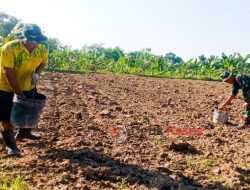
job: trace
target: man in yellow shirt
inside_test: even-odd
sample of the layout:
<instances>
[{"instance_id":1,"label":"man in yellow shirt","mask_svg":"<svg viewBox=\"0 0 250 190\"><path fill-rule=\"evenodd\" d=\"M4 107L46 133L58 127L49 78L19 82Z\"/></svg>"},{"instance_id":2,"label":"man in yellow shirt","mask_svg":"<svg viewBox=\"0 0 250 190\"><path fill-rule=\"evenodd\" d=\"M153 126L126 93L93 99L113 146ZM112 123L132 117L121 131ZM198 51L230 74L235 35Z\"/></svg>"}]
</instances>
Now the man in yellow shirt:
<instances>
[{"instance_id":1,"label":"man in yellow shirt","mask_svg":"<svg viewBox=\"0 0 250 190\"><path fill-rule=\"evenodd\" d=\"M19 155L19 151L16 144L13 134L13 127L10 122L10 118L13 101L14 94L24 97L28 94L34 92L36 83L39 81L39 76L42 71L48 62L48 48L45 44L47 38L42 34L41 30L37 25L33 24L25 24L18 30L18 35L16 34L17 39L6 43L1 49L0 66L0 130L2 129L1 133L6 146L8 149L8 155L13 156ZM19 139L26 138L35 140L41 138L31 134L31 129L20 128L16 138Z\"/></svg>"}]
</instances>

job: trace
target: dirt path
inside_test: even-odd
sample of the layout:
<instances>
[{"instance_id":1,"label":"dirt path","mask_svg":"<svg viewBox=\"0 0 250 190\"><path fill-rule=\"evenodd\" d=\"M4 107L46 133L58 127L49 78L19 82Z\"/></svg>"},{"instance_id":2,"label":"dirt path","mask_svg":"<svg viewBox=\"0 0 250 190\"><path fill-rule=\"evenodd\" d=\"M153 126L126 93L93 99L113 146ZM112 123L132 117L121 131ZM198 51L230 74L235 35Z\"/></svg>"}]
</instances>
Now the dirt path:
<instances>
[{"instance_id":1,"label":"dirt path","mask_svg":"<svg viewBox=\"0 0 250 190\"><path fill-rule=\"evenodd\" d=\"M48 103L41 120L40 126L44 139L38 142L26 141L18 144L22 151L23 155L20 159L1 161L0 166L2 172L12 172L22 176L32 184L35 189L61 189L181 189L185 190L192 189L250 189L250 129L236 131L230 126L216 125L212 123L212 108L227 97L230 91L230 86L217 82L147 78L132 76L97 75L93 74L83 75L48 73L39 88L41 92L48 96ZM243 101L240 94L230 107L230 121L235 124L240 123L243 109ZM110 141L110 129L118 125L125 126L129 134L127 140L121 144ZM178 128L201 128L202 135L175 135L167 133L166 126L174 126ZM154 126L163 129L162 135L143 135L141 131L148 132Z\"/></svg>"}]
</instances>

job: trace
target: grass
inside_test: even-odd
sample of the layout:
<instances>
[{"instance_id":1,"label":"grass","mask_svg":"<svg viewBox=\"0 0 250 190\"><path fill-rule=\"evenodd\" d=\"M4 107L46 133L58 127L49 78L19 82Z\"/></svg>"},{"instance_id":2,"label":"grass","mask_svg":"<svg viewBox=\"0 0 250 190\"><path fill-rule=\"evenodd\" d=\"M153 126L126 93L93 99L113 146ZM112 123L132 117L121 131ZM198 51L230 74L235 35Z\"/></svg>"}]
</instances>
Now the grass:
<instances>
[{"instance_id":1,"label":"grass","mask_svg":"<svg viewBox=\"0 0 250 190\"><path fill-rule=\"evenodd\" d=\"M156 146L159 146L160 147L168 143L167 142L166 140L154 139L153 139L149 142L152 144Z\"/></svg>"},{"instance_id":2,"label":"grass","mask_svg":"<svg viewBox=\"0 0 250 190\"><path fill-rule=\"evenodd\" d=\"M0 152L0 162L3 163L7 164L13 161L15 158L11 157L6 157L6 154L4 152Z\"/></svg>"},{"instance_id":3,"label":"grass","mask_svg":"<svg viewBox=\"0 0 250 190\"><path fill-rule=\"evenodd\" d=\"M7 176L0 175L0 190L27 190L31 189L31 188L28 183L19 177Z\"/></svg>"},{"instance_id":4,"label":"grass","mask_svg":"<svg viewBox=\"0 0 250 190\"><path fill-rule=\"evenodd\" d=\"M210 159L206 159L202 157L198 157L196 158L192 156L188 156L186 159L186 163L187 167L188 167L194 171L199 172L206 173L208 180L213 183L217 183L219 180L218 175L215 175L212 171L212 169L214 165L214 161Z\"/></svg>"},{"instance_id":5,"label":"grass","mask_svg":"<svg viewBox=\"0 0 250 190\"><path fill-rule=\"evenodd\" d=\"M28 190L32 189L29 184L25 181L19 176L15 177L14 175L10 174L7 175L0 173L0 190ZM0 162L3 163L7 164L14 161L13 160L16 158L5 158L5 155L2 151L0 154Z\"/></svg>"},{"instance_id":6,"label":"grass","mask_svg":"<svg viewBox=\"0 0 250 190\"><path fill-rule=\"evenodd\" d=\"M77 70L79 71L72 70L60 69L46 68L45 71L48 72L68 73L71 74L87 74L91 73L100 74L111 74L121 76L137 76L153 78L157 78L176 79L180 79L195 80L214 81L221 81L220 77L216 76L211 78L205 75L198 75L196 76L188 75L184 77L180 74L175 73L175 74L164 73L146 74L130 72L122 72L124 73L116 72L112 72L108 70L87 71L81 70Z\"/></svg>"},{"instance_id":7,"label":"grass","mask_svg":"<svg viewBox=\"0 0 250 190\"><path fill-rule=\"evenodd\" d=\"M204 172L211 171L212 166L213 168L214 161L210 159L206 159L202 157L195 158L191 156L188 156L186 159L186 165L190 168L194 170L198 170L200 172Z\"/></svg>"},{"instance_id":8,"label":"grass","mask_svg":"<svg viewBox=\"0 0 250 190\"><path fill-rule=\"evenodd\" d=\"M125 178L123 178L119 184L119 187L118 185L117 190L129 190L127 182Z\"/></svg>"},{"instance_id":9,"label":"grass","mask_svg":"<svg viewBox=\"0 0 250 190\"><path fill-rule=\"evenodd\" d=\"M210 169L213 165L213 160L207 159L202 159L200 162L200 166L201 170L205 171Z\"/></svg>"}]
</instances>

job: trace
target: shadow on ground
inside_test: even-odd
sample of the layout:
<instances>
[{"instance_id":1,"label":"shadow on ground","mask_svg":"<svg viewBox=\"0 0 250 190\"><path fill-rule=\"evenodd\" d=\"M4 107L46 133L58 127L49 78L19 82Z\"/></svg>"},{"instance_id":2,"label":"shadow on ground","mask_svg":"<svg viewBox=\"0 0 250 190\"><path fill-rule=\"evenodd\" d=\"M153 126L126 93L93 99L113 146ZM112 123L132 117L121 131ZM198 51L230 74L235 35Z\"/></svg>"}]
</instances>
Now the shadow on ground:
<instances>
[{"instance_id":1,"label":"shadow on ground","mask_svg":"<svg viewBox=\"0 0 250 190\"><path fill-rule=\"evenodd\" d=\"M209 190L216 189L229 190L230 188L226 187L221 184L212 184L207 186L203 186L186 176L181 173L176 173L177 180L170 176L174 173L167 168L161 167L151 170L142 168L138 165L122 163L110 157L98 152L88 148L85 148L77 151L66 150L60 149L51 150L51 152L39 157L39 159L47 161L49 160L54 161L59 161L65 159L69 159L71 164L79 164L82 168L86 169L82 177L89 181L101 181L110 182L114 184L117 184L122 181L119 179L126 179L126 183L128 183L130 187L143 186L149 189L151 188L155 188L159 190L171 190L180 189L186 190L205 189Z\"/></svg>"}]
</instances>

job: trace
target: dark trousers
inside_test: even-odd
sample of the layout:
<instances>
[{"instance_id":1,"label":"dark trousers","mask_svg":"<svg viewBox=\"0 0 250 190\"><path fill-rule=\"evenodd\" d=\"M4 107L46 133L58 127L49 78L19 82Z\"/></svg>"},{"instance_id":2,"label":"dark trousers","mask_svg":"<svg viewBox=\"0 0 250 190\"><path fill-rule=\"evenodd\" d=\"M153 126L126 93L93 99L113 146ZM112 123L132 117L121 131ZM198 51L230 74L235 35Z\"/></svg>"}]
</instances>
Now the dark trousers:
<instances>
[{"instance_id":1,"label":"dark trousers","mask_svg":"<svg viewBox=\"0 0 250 190\"><path fill-rule=\"evenodd\" d=\"M10 122L10 117L13 104L13 101L14 93L7 92L3 91L0 90L0 122ZM35 93L36 93L36 89L33 89L29 91L24 91L24 94L29 97L32 97L34 92Z\"/></svg>"}]
</instances>

